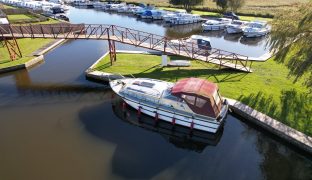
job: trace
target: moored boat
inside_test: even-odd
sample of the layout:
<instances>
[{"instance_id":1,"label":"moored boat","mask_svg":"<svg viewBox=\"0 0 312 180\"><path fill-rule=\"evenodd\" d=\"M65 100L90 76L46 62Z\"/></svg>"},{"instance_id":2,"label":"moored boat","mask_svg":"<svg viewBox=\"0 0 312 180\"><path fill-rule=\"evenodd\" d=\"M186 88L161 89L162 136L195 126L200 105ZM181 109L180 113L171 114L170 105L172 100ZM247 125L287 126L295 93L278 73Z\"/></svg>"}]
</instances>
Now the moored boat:
<instances>
[{"instance_id":1,"label":"moored boat","mask_svg":"<svg viewBox=\"0 0 312 180\"><path fill-rule=\"evenodd\" d=\"M199 35L192 35L192 36L182 39L188 44L183 44L180 40L176 39L170 40L169 42L176 46L183 46L191 44L198 45L196 46L200 49L207 50L211 50L212 48L210 40L208 37Z\"/></svg>"},{"instance_id":2,"label":"moored boat","mask_svg":"<svg viewBox=\"0 0 312 180\"><path fill-rule=\"evenodd\" d=\"M227 33L232 34L238 33L242 33L244 28L246 28L246 27L248 23L249 22L237 20L233 20L231 24L227 25L226 30Z\"/></svg>"},{"instance_id":3,"label":"moored boat","mask_svg":"<svg viewBox=\"0 0 312 180\"><path fill-rule=\"evenodd\" d=\"M243 31L243 35L246 37L259 37L267 35L270 32L271 28L267 23L268 22L262 21L253 21L248 24L248 26Z\"/></svg>"},{"instance_id":4,"label":"moored boat","mask_svg":"<svg viewBox=\"0 0 312 180\"><path fill-rule=\"evenodd\" d=\"M110 85L114 92L120 96L129 105L138 111L138 115L142 113L146 114L155 118L156 121L161 120L173 123L174 124L183 126L212 133L216 133L224 123L228 110L227 102L220 96L217 85L202 79L194 78L189 78L183 79L174 84L172 83L153 79L141 78L125 78L116 80L110 81Z\"/></svg>"},{"instance_id":5,"label":"moored boat","mask_svg":"<svg viewBox=\"0 0 312 180\"><path fill-rule=\"evenodd\" d=\"M205 31L218 30L222 30L226 28L226 26L230 24L232 20L231 19L223 18L217 18L219 19L212 20L208 20L204 23L202 25L203 30Z\"/></svg>"}]
</instances>

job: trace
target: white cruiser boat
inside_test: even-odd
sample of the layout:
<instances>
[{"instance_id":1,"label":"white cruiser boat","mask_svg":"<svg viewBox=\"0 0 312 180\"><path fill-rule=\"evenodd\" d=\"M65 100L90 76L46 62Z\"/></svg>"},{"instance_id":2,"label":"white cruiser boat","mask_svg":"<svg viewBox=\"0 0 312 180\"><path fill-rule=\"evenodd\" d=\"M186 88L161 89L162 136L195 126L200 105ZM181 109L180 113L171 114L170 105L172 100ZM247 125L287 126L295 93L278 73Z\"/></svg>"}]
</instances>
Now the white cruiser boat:
<instances>
[{"instance_id":1,"label":"white cruiser boat","mask_svg":"<svg viewBox=\"0 0 312 180\"><path fill-rule=\"evenodd\" d=\"M244 28L246 28L246 27L248 23L249 22L237 20L233 20L231 24L227 25L226 30L227 33L232 34L238 33L242 33Z\"/></svg>"},{"instance_id":2,"label":"white cruiser boat","mask_svg":"<svg viewBox=\"0 0 312 180\"><path fill-rule=\"evenodd\" d=\"M188 38L182 39L186 42L190 44L192 43L198 47L199 49L210 50L212 49L211 42L210 44L210 39L208 37L199 35L193 35ZM170 40L169 42L176 46L182 46L182 47L186 45L184 44L179 40L177 39L173 39L175 40Z\"/></svg>"},{"instance_id":3,"label":"white cruiser boat","mask_svg":"<svg viewBox=\"0 0 312 180\"><path fill-rule=\"evenodd\" d=\"M228 105L226 100L223 100L219 93L217 85L202 79L196 78L188 78L180 80L175 84L163 81L153 79L141 78L126 78L110 81L110 85L114 92L120 96L130 106L137 110L138 116L142 113L154 117L155 121L162 120L170 123L208 132L215 133L222 127L228 111Z\"/></svg>"},{"instance_id":4,"label":"white cruiser boat","mask_svg":"<svg viewBox=\"0 0 312 180\"><path fill-rule=\"evenodd\" d=\"M202 25L203 30L205 31L218 30L222 30L226 28L226 26L230 24L232 20L227 18L217 18L219 19L212 20L208 20L204 23Z\"/></svg>"},{"instance_id":5,"label":"white cruiser boat","mask_svg":"<svg viewBox=\"0 0 312 180\"><path fill-rule=\"evenodd\" d=\"M270 32L271 28L267 23L268 22L262 21L253 21L249 23L248 27L246 27L243 31L243 35L246 37L259 37L264 36Z\"/></svg>"},{"instance_id":6,"label":"white cruiser boat","mask_svg":"<svg viewBox=\"0 0 312 180\"><path fill-rule=\"evenodd\" d=\"M196 23L200 21L201 19L199 15L185 14L178 16L171 19L170 22L173 24L187 24Z\"/></svg>"},{"instance_id":7,"label":"white cruiser boat","mask_svg":"<svg viewBox=\"0 0 312 180\"><path fill-rule=\"evenodd\" d=\"M169 13L167 13L167 14L163 16L163 20L166 22L170 22L175 18L181 17L182 16L188 13L184 10L180 10L175 12Z\"/></svg>"}]
</instances>

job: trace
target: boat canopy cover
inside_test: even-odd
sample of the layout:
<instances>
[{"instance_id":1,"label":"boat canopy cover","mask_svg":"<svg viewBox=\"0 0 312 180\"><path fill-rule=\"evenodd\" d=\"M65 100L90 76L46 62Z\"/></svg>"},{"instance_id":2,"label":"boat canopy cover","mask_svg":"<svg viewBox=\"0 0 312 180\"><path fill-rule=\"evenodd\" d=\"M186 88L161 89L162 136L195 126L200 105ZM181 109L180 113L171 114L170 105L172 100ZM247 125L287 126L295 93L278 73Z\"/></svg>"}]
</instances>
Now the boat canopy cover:
<instances>
[{"instance_id":1,"label":"boat canopy cover","mask_svg":"<svg viewBox=\"0 0 312 180\"><path fill-rule=\"evenodd\" d=\"M143 15L148 16L152 16L152 11L148 10L144 12Z\"/></svg>"},{"instance_id":2,"label":"boat canopy cover","mask_svg":"<svg viewBox=\"0 0 312 180\"><path fill-rule=\"evenodd\" d=\"M217 85L208 81L202 79L196 78L188 78L180 80L172 87L172 94L179 96L179 95L183 94L187 94L200 96L208 98L210 98L218 89Z\"/></svg>"},{"instance_id":3,"label":"boat canopy cover","mask_svg":"<svg viewBox=\"0 0 312 180\"><path fill-rule=\"evenodd\" d=\"M217 91L218 89L217 85L208 81L202 79L196 78L187 78L179 81L173 86L171 90L171 94L178 97L183 98L193 112L198 114L212 117L216 118L219 114L221 109L221 100L219 96Z\"/></svg>"}]
</instances>

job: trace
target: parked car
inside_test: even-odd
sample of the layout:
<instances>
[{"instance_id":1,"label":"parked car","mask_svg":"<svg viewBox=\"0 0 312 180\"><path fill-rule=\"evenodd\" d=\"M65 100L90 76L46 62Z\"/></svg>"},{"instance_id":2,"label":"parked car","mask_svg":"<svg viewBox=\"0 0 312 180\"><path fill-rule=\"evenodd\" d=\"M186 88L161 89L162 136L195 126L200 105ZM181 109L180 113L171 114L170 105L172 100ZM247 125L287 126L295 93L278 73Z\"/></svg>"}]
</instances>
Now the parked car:
<instances>
[{"instance_id":1,"label":"parked car","mask_svg":"<svg viewBox=\"0 0 312 180\"><path fill-rule=\"evenodd\" d=\"M224 19L225 18L229 18L235 20L239 20L239 17L233 12L227 12L223 14Z\"/></svg>"}]
</instances>

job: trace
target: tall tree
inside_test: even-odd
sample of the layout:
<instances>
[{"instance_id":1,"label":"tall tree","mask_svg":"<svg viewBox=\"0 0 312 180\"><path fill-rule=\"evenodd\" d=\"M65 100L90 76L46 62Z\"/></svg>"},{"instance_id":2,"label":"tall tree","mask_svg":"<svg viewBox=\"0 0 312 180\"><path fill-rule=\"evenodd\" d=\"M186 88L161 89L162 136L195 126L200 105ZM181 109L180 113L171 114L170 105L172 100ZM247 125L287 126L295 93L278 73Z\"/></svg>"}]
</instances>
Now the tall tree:
<instances>
[{"instance_id":1,"label":"tall tree","mask_svg":"<svg viewBox=\"0 0 312 180\"><path fill-rule=\"evenodd\" d=\"M245 0L228 0L228 4L231 9L231 11L236 12L237 12L237 10L243 6L245 2Z\"/></svg>"},{"instance_id":2,"label":"tall tree","mask_svg":"<svg viewBox=\"0 0 312 180\"><path fill-rule=\"evenodd\" d=\"M226 12L226 11L228 7L228 0L213 0L215 1L217 6L220 7L222 12Z\"/></svg>"},{"instance_id":3,"label":"tall tree","mask_svg":"<svg viewBox=\"0 0 312 180\"><path fill-rule=\"evenodd\" d=\"M199 5L203 4L203 1L205 0L169 0L169 3L173 5L182 5L187 12L191 12L193 7L197 5Z\"/></svg>"},{"instance_id":4,"label":"tall tree","mask_svg":"<svg viewBox=\"0 0 312 180\"><path fill-rule=\"evenodd\" d=\"M312 89L312 1L308 1L310 2L304 4L297 10L289 10L278 15L276 17L272 23L272 29L271 38L269 44L271 48L276 54L275 59L279 62L286 64L290 71L290 75L295 77L295 82L302 77L306 78L305 84Z\"/></svg>"}]
</instances>

